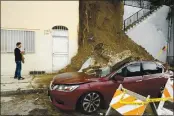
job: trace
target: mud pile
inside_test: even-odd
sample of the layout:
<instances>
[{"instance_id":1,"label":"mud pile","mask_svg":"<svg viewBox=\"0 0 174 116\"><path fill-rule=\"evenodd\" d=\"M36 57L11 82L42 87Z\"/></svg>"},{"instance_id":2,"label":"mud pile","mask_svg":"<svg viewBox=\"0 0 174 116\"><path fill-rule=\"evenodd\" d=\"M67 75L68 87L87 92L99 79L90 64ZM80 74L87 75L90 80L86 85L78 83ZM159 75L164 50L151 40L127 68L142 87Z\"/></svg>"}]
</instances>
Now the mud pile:
<instances>
[{"instance_id":1,"label":"mud pile","mask_svg":"<svg viewBox=\"0 0 174 116\"><path fill-rule=\"evenodd\" d=\"M111 59L107 57L109 53L111 57L114 54L120 53L126 50L130 50L131 54L131 55L135 60L139 59L146 60L152 60L153 58L145 49L135 43L129 38L128 37L122 29L123 24L123 20L124 6L122 2L102 1L79 1L79 22L79 45L78 52L76 56L72 58L71 63L70 65L58 72L77 71L81 68L81 67L84 62L91 56L95 56L96 61L103 65L108 64L108 60Z\"/></svg>"}]
</instances>

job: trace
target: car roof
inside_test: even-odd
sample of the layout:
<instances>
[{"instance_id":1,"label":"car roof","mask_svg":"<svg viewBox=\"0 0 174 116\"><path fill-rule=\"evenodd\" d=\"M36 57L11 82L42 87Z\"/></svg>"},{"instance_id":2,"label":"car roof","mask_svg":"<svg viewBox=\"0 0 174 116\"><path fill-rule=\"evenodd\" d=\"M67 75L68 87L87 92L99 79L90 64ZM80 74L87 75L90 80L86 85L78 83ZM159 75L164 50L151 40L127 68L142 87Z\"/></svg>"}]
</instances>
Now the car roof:
<instances>
[{"instance_id":1,"label":"car roof","mask_svg":"<svg viewBox=\"0 0 174 116\"><path fill-rule=\"evenodd\" d=\"M128 64L141 63L156 63L158 65L163 66L162 63L161 63L157 61L149 61L142 60L138 61L133 61L128 63Z\"/></svg>"}]
</instances>

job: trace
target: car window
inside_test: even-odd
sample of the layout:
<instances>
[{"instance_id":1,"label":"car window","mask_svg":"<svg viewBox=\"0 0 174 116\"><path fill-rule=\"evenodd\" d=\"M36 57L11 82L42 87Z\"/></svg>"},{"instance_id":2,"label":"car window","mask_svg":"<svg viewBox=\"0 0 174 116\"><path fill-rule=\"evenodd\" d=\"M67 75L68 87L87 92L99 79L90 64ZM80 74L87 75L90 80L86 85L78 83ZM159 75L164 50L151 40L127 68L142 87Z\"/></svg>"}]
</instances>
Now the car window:
<instances>
[{"instance_id":1,"label":"car window","mask_svg":"<svg viewBox=\"0 0 174 116\"><path fill-rule=\"evenodd\" d=\"M131 64L125 67L120 70L118 70L117 74L124 77L128 77L137 76L141 76L142 75L141 72L140 63L134 63L136 64Z\"/></svg>"},{"instance_id":2,"label":"car window","mask_svg":"<svg viewBox=\"0 0 174 116\"><path fill-rule=\"evenodd\" d=\"M128 66L127 67L127 77L137 76L141 76L141 72L140 63L134 63L136 64L132 64Z\"/></svg>"},{"instance_id":3,"label":"car window","mask_svg":"<svg viewBox=\"0 0 174 116\"><path fill-rule=\"evenodd\" d=\"M162 73L162 67L158 66L156 63L152 62L144 62L146 63L142 63L143 71L145 75L154 74L158 73Z\"/></svg>"}]
</instances>

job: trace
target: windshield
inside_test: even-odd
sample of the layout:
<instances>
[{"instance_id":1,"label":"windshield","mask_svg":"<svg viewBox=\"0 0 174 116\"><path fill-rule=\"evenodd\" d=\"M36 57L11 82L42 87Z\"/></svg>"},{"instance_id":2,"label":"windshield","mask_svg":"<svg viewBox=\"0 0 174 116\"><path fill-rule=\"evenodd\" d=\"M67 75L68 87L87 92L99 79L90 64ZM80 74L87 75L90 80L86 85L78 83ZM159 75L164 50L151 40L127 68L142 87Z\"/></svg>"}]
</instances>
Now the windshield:
<instances>
[{"instance_id":1,"label":"windshield","mask_svg":"<svg viewBox=\"0 0 174 116\"><path fill-rule=\"evenodd\" d=\"M109 67L103 67L105 68L101 68L101 72L100 77L103 77L108 76L111 72L111 68Z\"/></svg>"},{"instance_id":2,"label":"windshield","mask_svg":"<svg viewBox=\"0 0 174 116\"><path fill-rule=\"evenodd\" d=\"M118 63L113 66L112 67L108 66L101 68L100 68L96 70L92 69L94 70L89 70L88 74L86 71L85 73L89 75L93 75L100 78L103 77L108 77L109 75L109 78L112 78L118 70L123 68L126 64L128 62L124 62L122 63Z\"/></svg>"}]
</instances>

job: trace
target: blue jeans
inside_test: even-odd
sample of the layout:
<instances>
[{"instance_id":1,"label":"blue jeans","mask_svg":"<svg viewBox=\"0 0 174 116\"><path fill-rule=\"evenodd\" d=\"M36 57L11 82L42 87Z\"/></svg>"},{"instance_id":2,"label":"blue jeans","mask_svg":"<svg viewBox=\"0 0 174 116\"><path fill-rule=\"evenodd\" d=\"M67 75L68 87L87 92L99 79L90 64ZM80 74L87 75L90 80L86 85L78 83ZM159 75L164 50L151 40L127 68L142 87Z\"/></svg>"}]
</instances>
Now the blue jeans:
<instances>
[{"instance_id":1,"label":"blue jeans","mask_svg":"<svg viewBox=\"0 0 174 116\"><path fill-rule=\"evenodd\" d=\"M15 77L21 78L21 72L22 66L21 61L16 61L16 66Z\"/></svg>"}]
</instances>

